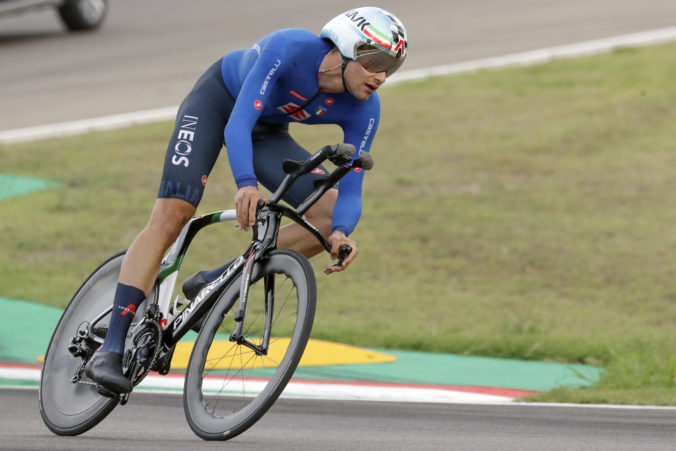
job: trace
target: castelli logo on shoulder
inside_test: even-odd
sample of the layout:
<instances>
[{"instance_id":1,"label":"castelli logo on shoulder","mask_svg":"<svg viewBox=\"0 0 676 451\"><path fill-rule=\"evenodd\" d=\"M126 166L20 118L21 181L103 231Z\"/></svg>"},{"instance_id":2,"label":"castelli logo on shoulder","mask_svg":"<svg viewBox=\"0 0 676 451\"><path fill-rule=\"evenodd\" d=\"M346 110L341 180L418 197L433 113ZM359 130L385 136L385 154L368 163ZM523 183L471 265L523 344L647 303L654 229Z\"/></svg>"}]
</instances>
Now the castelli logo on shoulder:
<instances>
[{"instance_id":1,"label":"castelli logo on shoulder","mask_svg":"<svg viewBox=\"0 0 676 451\"><path fill-rule=\"evenodd\" d=\"M203 186L206 186L207 180L208 179L207 175L203 175L201 181Z\"/></svg>"},{"instance_id":2,"label":"castelli logo on shoulder","mask_svg":"<svg viewBox=\"0 0 676 451\"><path fill-rule=\"evenodd\" d=\"M359 149L358 148L360 154L363 151L367 148L368 139L375 124L375 118L370 118L369 121L368 125L363 138L362 139Z\"/></svg>"},{"instance_id":3,"label":"castelli logo on shoulder","mask_svg":"<svg viewBox=\"0 0 676 451\"><path fill-rule=\"evenodd\" d=\"M262 101L260 100L256 100L254 103L254 108L257 110L261 110L262 106Z\"/></svg>"},{"instance_id":4,"label":"castelli logo on shoulder","mask_svg":"<svg viewBox=\"0 0 676 451\"><path fill-rule=\"evenodd\" d=\"M325 102L326 105L331 105L335 103L335 99L331 97L330 97L326 99Z\"/></svg>"},{"instance_id":5,"label":"castelli logo on shoulder","mask_svg":"<svg viewBox=\"0 0 676 451\"><path fill-rule=\"evenodd\" d=\"M280 59L277 59L275 63L271 69L269 71L261 87L260 91L259 91L261 95L264 95L270 82L271 82L272 78L277 70L281 64L282 63Z\"/></svg>"}]
</instances>

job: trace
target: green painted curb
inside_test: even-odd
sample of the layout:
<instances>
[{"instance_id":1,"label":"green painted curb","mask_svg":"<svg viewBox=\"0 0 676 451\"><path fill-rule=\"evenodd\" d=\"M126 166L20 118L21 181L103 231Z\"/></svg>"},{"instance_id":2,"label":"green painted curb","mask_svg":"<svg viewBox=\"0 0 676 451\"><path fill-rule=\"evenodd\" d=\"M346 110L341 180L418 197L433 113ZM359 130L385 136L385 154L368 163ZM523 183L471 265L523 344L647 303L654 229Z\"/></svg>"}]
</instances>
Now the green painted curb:
<instances>
[{"instance_id":1,"label":"green painted curb","mask_svg":"<svg viewBox=\"0 0 676 451\"><path fill-rule=\"evenodd\" d=\"M36 358L45 354L48 345L54 330L63 312L62 309L29 302L11 300L0 296L0 309L3 313L0 319L0 361L8 363L16 363L35 364L39 363Z\"/></svg>"},{"instance_id":2,"label":"green painted curb","mask_svg":"<svg viewBox=\"0 0 676 451\"><path fill-rule=\"evenodd\" d=\"M396 357L397 361L386 363L299 367L294 375L295 379L347 381L362 381L405 384L450 385L507 388L524 390L545 391L561 386L577 386L590 385L600 378L602 368L585 365L573 365L543 362L456 355L373 349ZM3 314L0 320L0 361L7 363L38 364L37 357L43 356L62 313L62 309L29 302L12 300L0 297L0 308Z\"/></svg>"},{"instance_id":3,"label":"green painted curb","mask_svg":"<svg viewBox=\"0 0 676 451\"><path fill-rule=\"evenodd\" d=\"M14 197L27 194L34 191L52 188L58 186L58 183L35 178L4 174L0 174L0 201Z\"/></svg>"},{"instance_id":4,"label":"green painted curb","mask_svg":"<svg viewBox=\"0 0 676 451\"><path fill-rule=\"evenodd\" d=\"M506 388L539 391L547 391L560 386L577 386L590 385L599 380L602 369L590 366L470 356L373 349L396 357L396 362L359 365L347 365L298 368L294 375L295 378L359 381L373 381L403 384L410 383L430 385L455 385Z\"/></svg>"}]
</instances>

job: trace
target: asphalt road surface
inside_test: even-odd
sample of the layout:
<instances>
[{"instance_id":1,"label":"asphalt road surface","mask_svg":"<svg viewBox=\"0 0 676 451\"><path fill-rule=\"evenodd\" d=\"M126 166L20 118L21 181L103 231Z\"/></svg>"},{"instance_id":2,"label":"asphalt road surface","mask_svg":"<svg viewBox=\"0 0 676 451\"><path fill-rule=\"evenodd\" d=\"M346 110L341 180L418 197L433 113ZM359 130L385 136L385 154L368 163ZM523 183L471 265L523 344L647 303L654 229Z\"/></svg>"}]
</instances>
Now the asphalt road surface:
<instances>
[{"instance_id":1,"label":"asphalt road surface","mask_svg":"<svg viewBox=\"0 0 676 451\"><path fill-rule=\"evenodd\" d=\"M174 450L196 449L279 450L417 450L558 450L631 451L672 450L676 440L676 409L639 409L488 405L412 404L301 400L281 400L252 428L228 442L204 442L192 433L184 417L181 396L133 394L128 404L117 408L95 428L78 437L57 437L44 426L39 415L36 390L0 389L0 449L89 450L151 449Z\"/></svg>"},{"instance_id":2,"label":"asphalt road surface","mask_svg":"<svg viewBox=\"0 0 676 451\"><path fill-rule=\"evenodd\" d=\"M260 0L253 2L213 0L111 0L110 12L101 30L94 33L69 34L64 32L55 12L50 9L0 18L0 131L177 105L204 70L229 50L248 47L260 37L278 28L301 27L318 32L327 20L348 8L362 5L362 1L292 0ZM676 25L676 2L672 0L491 0L389 0L386 7L401 18L409 31L410 55L402 70L428 67L596 39Z\"/></svg>"}]
</instances>

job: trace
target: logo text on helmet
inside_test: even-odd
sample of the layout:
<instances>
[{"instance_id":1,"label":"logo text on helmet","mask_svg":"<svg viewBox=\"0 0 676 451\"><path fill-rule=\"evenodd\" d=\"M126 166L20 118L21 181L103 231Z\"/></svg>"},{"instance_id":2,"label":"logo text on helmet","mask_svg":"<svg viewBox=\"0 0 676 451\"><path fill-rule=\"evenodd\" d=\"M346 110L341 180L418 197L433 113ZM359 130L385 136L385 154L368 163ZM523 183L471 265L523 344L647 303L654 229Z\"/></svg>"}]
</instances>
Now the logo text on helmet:
<instances>
[{"instance_id":1,"label":"logo text on helmet","mask_svg":"<svg viewBox=\"0 0 676 451\"><path fill-rule=\"evenodd\" d=\"M401 56L405 56L406 52L405 42L406 41L400 40L397 44L393 50L393 51L398 52L400 52Z\"/></svg>"},{"instance_id":2,"label":"logo text on helmet","mask_svg":"<svg viewBox=\"0 0 676 451\"><path fill-rule=\"evenodd\" d=\"M370 25L370 24L365 17L361 16L359 16L359 11L357 10L353 10L346 13L345 12L345 16L349 18L352 22L355 22L356 26L360 28L363 32L366 26Z\"/></svg>"}]
</instances>

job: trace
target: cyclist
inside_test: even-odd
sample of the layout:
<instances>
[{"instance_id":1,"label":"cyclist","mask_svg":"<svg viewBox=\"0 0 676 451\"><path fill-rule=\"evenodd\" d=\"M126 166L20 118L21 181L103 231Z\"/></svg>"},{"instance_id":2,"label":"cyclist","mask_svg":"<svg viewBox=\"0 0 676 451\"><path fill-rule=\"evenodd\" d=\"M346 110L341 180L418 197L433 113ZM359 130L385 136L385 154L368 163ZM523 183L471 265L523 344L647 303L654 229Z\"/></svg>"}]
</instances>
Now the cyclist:
<instances>
[{"instance_id":1,"label":"cyclist","mask_svg":"<svg viewBox=\"0 0 676 451\"><path fill-rule=\"evenodd\" d=\"M373 7L361 7L346 12L327 22L319 35L300 29L282 29L265 36L250 48L229 53L204 73L180 106L166 155L158 196L148 223L128 249L121 268L108 330L104 343L86 366L86 374L102 386L116 393L128 393L133 385L123 374L121 364L126 334L137 307L151 290L164 254L187 222L195 213L211 170L224 143L238 191L234 198L239 228L246 230L254 224L257 201L264 198L258 189L258 182L273 192L285 176L281 168L284 159L305 160L311 155L289 136L288 123L295 122L310 124L337 124L343 129L345 142L353 144L359 152L369 151L379 123L380 105L376 90L401 66L407 55L407 34L401 22L387 11ZM308 220L329 240L332 258L337 258L339 246L348 243L353 250L340 267L329 266L328 272L344 270L357 255L357 245L349 236L361 216L361 189L364 172L354 171L344 177L337 189L330 189L306 214ZM278 248L294 248L309 258L323 250L318 242L298 224L289 224L280 231ZM296 181L283 200L296 207L314 190L313 181L327 171L322 167ZM188 299L201 286L216 279L225 268L197 273L183 285Z\"/></svg>"}]
</instances>

